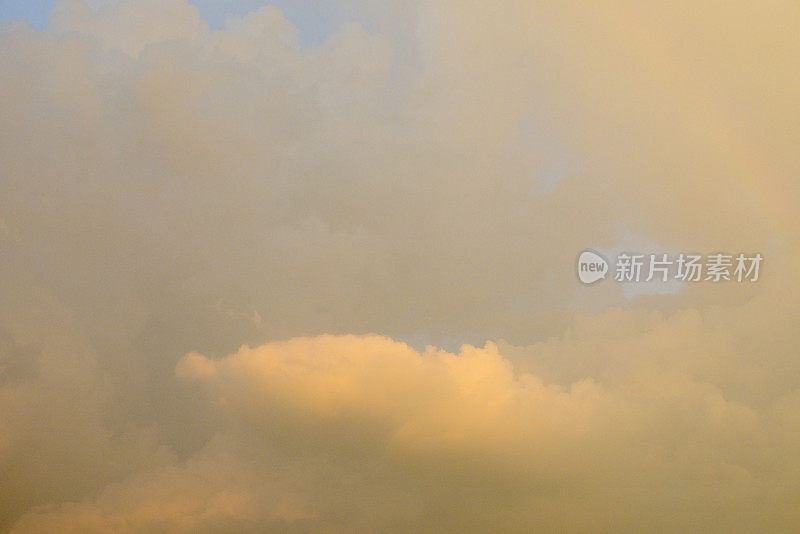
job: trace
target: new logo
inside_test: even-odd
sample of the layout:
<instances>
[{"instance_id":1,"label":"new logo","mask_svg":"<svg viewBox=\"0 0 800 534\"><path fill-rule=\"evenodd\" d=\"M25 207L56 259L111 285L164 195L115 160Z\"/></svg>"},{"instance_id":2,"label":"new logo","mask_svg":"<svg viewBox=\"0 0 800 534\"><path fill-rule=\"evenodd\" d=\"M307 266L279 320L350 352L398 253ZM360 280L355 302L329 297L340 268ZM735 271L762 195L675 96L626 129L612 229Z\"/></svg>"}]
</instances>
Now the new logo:
<instances>
[{"instance_id":1,"label":"new logo","mask_svg":"<svg viewBox=\"0 0 800 534\"><path fill-rule=\"evenodd\" d=\"M605 278L609 268L608 262L600 255L590 250L586 250L580 254L577 265L578 271L578 276L581 282L585 284L591 284Z\"/></svg>"}]
</instances>

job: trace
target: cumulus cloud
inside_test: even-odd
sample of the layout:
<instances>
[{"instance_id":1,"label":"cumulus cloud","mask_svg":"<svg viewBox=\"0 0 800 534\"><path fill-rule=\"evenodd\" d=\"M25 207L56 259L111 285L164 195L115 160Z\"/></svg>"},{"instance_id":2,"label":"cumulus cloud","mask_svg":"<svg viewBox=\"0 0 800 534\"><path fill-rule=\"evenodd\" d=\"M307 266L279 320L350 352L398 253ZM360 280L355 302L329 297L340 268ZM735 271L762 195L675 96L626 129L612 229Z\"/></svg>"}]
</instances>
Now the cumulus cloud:
<instances>
[{"instance_id":1,"label":"cumulus cloud","mask_svg":"<svg viewBox=\"0 0 800 534\"><path fill-rule=\"evenodd\" d=\"M732 357L732 348L715 336L704 334L697 315L689 313L667 319L655 314L641 321L632 313L614 310L588 321L573 340L562 339L524 349L530 361L552 366L555 353L576 357L580 346L623 328L630 334L600 348L612 357L598 364L597 377L550 383L535 374L516 370L492 342L481 348L464 345L457 354L429 347L421 353L405 344L380 336L323 336L270 343L214 360L193 352L179 360L175 375L203 390L209 408L219 416L219 434L186 462L134 475L87 501L31 511L17 524L20 533L61 524L106 530L207 531L258 528L307 531L386 530L525 530L533 524L553 529L590 530L600 523L634 529L665 528L674 530L717 528L749 530L766 525L777 531L795 524L794 493L778 489L795 483L800 464L786 431L797 432L797 417L785 418L797 404L796 390L763 408L738 401L721 386L703 377L704 354Z\"/></svg>"},{"instance_id":2,"label":"cumulus cloud","mask_svg":"<svg viewBox=\"0 0 800 534\"><path fill-rule=\"evenodd\" d=\"M353 19L319 46L305 46L279 9L266 6L213 32L186 0L86 2L58 1L45 31L10 22L0 32L0 394L0 528L21 531L331 531L796 530L800 459L795 448L800 422L797 260L798 70L800 11L789 1L719 7L680 2L644 10L637 2L551 5L511 0L489 5L442 0L338 3ZM624 293L619 283L580 287L573 272L576 254L587 247L616 251L632 242L657 243L666 251L763 253L766 261L758 284L687 284L674 294Z\"/></svg>"}]
</instances>

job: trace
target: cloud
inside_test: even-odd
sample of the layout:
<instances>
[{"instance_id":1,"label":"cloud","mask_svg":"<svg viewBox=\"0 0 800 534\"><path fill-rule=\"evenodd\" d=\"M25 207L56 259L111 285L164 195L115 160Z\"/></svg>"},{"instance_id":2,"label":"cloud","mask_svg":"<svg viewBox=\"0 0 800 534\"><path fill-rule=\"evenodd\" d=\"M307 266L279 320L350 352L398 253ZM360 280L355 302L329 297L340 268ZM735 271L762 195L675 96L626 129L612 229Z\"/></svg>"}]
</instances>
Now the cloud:
<instances>
[{"instance_id":1,"label":"cloud","mask_svg":"<svg viewBox=\"0 0 800 534\"><path fill-rule=\"evenodd\" d=\"M50 18L50 29L57 34L70 33L93 37L107 51L119 51L135 57L149 44L174 40L193 39L209 31L206 23L201 20L196 8L180 0L135 2L127 1L98 2L93 6L80 0L67 0L56 3Z\"/></svg>"},{"instance_id":2,"label":"cloud","mask_svg":"<svg viewBox=\"0 0 800 534\"><path fill-rule=\"evenodd\" d=\"M598 348L613 358L599 364L598 377L555 383L515 368L491 342L482 348L465 346L456 354L429 347L423 352L381 336L323 336L270 343L215 360L189 352L176 364L177 377L202 389L223 430L198 453L183 463L133 476L104 490L96 499L28 513L18 524L20 533L63 523L101 530L202 531L247 529L259 525L281 529L340 531L355 527L371 530L415 530L432 528L431 519L445 531L488 526L511 532L535 523L553 529L586 530L601 522L634 529L753 528L766 524L780 531L798 520L790 505L795 494L784 486L800 466L784 424L797 430L797 415L786 417L797 404L797 390L762 408L737 401L724 387L704 378L702 355L718 351L731 358L732 347L704 332L695 313L667 319L654 314L643 322L631 313L612 311L589 320L574 340L552 340L548 345L522 348L530 361L556 365L553 359L581 354L579 347L624 328L629 335ZM379 514L370 510L376 501L382 507ZM750 515L753 506L768 513Z\"/></svg>"},{"instance_id":3,"label":"cloud","mask_svg":"<svg viewBox=\"0 0 800 534\"><path fill-rule=\"evenodd\" d=\"M388 531L585 530L796 530L798 391L796 178L798 129L797 6L787 1L716 8L678 2L645 11L636 3L550 6L518 1L484 4L426 0L396 4L349 1L339 6L354 18L319 46L300 46L298 30L275 7L265 7L212 32L187 1L59 2L45 31L11 23L0 31L0 331L0 526L30 533L74 528L81 531ZM586 288L575 280L574 261L581 249L614 250L635 236L673 252L761 252L766 258L758 284L687 284L676 294L639 294L630 299L611 280Z\"/></svg>"}]
</instances>

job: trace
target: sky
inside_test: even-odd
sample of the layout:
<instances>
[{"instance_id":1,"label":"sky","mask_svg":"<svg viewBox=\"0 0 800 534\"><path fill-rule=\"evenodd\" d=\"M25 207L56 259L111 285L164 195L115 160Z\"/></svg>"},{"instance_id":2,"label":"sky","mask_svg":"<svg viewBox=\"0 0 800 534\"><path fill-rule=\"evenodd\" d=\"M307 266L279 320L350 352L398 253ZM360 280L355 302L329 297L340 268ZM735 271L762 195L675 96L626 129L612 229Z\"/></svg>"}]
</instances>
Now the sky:
<instances>
[{"instance_id":1,"label":"sky","mask_svg":"<svg viewBox=\"0 0 800 534\"><path fill-rule=\"evenodd\" d=\"M268 5L280 8L285 17L297 27L301 43L305 46L314 46L320 44L354 14L344 6L338 6L331 2L315 2L311 0L283 0L272 2L257 0L238 0L230 1L208 0L196 0L189 3L197 7L200 15L209 25L212 30L224 29L227 18L231 16L242 16ZM42 29L47 26L49 15L56 0L0 0L0 20L23 18L36 28ZM96 1L96 5L102 5L102 1Z\"/></svg>"},{"instance_id":2,"label":"sky","mask_svg":"<svg viewBox=\"0 0 800 534\"><path fill-rule=\"evenodd\" d=\"M154 0L0 2L0 297L0 532L126 532L796 532L800 526L800 280L795 273L800 255L800 107L800 9L796 2L566 2L427 0L329 0L270 3ZM609 276L588 286L578 279L576 260L589 249L613 263L620 253L762 255L758 281L620 282Z\"/></svg>"}]
</instances>

